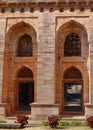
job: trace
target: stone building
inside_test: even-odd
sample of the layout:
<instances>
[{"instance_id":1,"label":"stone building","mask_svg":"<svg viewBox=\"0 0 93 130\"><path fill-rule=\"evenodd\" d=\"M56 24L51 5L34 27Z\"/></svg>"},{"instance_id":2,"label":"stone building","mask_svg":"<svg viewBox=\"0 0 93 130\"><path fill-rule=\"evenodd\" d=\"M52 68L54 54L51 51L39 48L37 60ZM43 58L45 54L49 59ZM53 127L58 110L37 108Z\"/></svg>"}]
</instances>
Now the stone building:
<instances>
[{"instance_id":1,"label":"stone building","mask_svg":"<svg viewBox=\"0 0 93 130\"><path fill-rule=\"evenodd\" d=\"M17 111L26 111L30 112L32 116L46 116L52 114L78 114L83 114L87 116L93 115L93 0L0 0L0 115L6 116L11 115Z\"/></svg>"}]
</instances>

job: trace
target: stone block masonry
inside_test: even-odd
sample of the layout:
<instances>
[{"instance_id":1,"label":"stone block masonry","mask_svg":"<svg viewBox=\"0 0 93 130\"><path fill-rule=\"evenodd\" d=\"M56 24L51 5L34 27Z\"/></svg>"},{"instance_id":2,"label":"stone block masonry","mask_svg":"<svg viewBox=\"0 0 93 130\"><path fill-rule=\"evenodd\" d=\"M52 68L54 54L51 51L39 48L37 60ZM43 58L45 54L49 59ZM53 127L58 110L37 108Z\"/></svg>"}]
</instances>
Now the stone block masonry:
<instances>
[{"instance_id":1,"label":"stone block masonry","mask_svg":"<svg viewBox=\"0 0 93 130\"><path fill-rule=\"evenodd\" d=\"M20 102L21 98L20 97L24 94L29 102L30 99L31 110L30 112L32 116L41 117L47 116L51 114L62 114L65 110L65 106L69 106L69 102L67 98L68 91L65 90L65 83L72 84L77 84L81 85L82 90L79 102L81 107L80 112L88 115L92 114L93 94L92 90L93 64L92 66L93 58L92 54L93 52L92 44L93 38L92 39L93 23L93 0L85 0L83 1L79 0L78 2L74 0L45 0L47 1L41 0L1 0L0 3L0 64L0 109L1 111L0 116L3 112L3 115L11 115L20 109ZM76 40L72 43L76 45L74 49L79 48L81 49L81 55L65 56L64 53L65 43L66 37L73 33L77 35L80 41L79 47L75 36L73 39ZM26 40L22 41L20 39L23 35L27 35L31 38L32 44L32 56L26 56L22 57L18 56L18 49L20 42L23 42L23 47ZM31 83L31 87L28 92L26 88L26 92L22 89L26 87L21 88L21 96L20 93L20 84L26 85ZM73 49L71 50L68 45L67 50L74 51L75 55L77 53ZM72 70L71 74L68 73ZM73 102L74 98L70 101ZM84 104L88 103L87 106ZM25 94L28 93L28 95L28 96Z\"/></svg>"}]
</instances>

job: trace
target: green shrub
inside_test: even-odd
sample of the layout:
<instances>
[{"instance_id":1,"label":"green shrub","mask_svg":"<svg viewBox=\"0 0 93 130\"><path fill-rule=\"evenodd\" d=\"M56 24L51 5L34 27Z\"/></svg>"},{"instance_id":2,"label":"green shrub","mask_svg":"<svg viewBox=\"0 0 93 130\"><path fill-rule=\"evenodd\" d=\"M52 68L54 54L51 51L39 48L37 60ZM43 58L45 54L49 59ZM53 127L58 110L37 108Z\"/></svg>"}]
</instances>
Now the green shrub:
<instances>
[{"instance_id":1,"label":"green shrub","mask_svg":"<svg viewBox=\"0 0 93 130\"><path fill-rule=\"evenodd\" d=\"M59 126L87 126L88 125L86 121L72 121L66 120L68 121L64 120L61 120L57 123L59 123Z\"/></svg>"},{"instance_id":2,"label":"green shrub","mask_svg":"<svg viewBox=\"0 0 93 130\"><path fill-rule=\"evenodd\" d=\"M7 123L7 121L5 120L0 120L0 123Z\"/></svg>"},{"instance_id":3,"label":"green shrub","mask_svg":"<svg viewBox=\"0 0 93 130\"><path fill-rule=\"evenodd\" d=\"M61 120L57 123L59 123L59 126L70 126L70 121L65 121Z\"/></svg>"},{"instance_id":4,"label":"green shrub","mask_svg":"<svg viewBox=\"0 0 93 130\"><path fill-rule=\"evenodd\" d=\"M71 126L82 126L82 122L78 121L71 121Z\"/></svg>"},{"instance_id":5,"label":"green shrub","mask_svg":"<svg viewBox=\"0 0 93 130\"><path fill-rule=\"evenodd\" d=\"M42 120L42 124L45 126L49 125L48 124L48 121L46 120Z\"/></svg>"},{"instance_id":6,"label":"green shrub","mask_svg":"<svg viewBox=\"0 0 93 130\"><path fill-rule=\"evenodd\" d=\"M82 126L88 126L88 123L86 121L82 121Z\"/></svg>"}]
</instances>

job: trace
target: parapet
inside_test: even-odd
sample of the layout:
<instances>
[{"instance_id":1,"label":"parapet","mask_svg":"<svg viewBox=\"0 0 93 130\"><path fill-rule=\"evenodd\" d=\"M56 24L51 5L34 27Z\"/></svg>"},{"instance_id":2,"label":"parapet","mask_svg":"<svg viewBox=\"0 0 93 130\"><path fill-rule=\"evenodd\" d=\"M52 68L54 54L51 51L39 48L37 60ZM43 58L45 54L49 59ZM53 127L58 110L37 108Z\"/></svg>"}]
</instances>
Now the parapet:
<instances>
[{"instance_id":1,"label":"parapet","mask_svg":"<svg viewBox=\"0 0 93 130\"><path fill-rule=\"evenodd\" d=\"M37 3L35 4L40 3L79 3L83 2L86 3L93 2L93 0L0 0L0 3L11 3L9 4L14 3Z\"/></svg>"}]
</instances>

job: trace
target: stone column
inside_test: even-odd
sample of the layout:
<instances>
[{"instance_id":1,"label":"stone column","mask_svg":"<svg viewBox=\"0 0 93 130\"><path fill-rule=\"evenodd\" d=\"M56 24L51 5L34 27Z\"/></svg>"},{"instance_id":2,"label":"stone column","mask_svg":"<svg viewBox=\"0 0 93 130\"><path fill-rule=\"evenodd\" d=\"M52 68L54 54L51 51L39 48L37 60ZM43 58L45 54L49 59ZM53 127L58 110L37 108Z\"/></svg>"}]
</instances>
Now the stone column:
<instances>
[{"instance_id":1,"label":"stone column","mask_svg":"<svg viewBox=\"0 0 93 130\"><path fill-rule=\"evenodd\" d=\"M3 79L3 74L4 60L4 53L5 41L5 37L6 23L6 19L1 18L0 21L0 116L5 116L6 103L2 103L2 96L3 92L2 94L3 82L4 82Z\"/></svg>"},{"instance_id":2,"label":"stone column","mask_svg":"<svg viewBox=\"0 0 93 130\"><path fill-rule=\"evenodd\" d=\"M93 39L90 35L91 40L90 38L89 47L89 104L88 102L85 106L85 113L86 117L91 116L93 115ZM92 31L91 33L93 34Z\"/></svg>"},{"instance_id":3,"label":"stone column","mask_svg":"<svg viewBox=\"0 0 93 130\"><path fill-rule=\"evenodd\" d=\"M89 103L85 104L85 113L86 117L91 116L93 115L93 18L91 17L90 16L90 21L89 21L91 24L90 23L88 29L89 33L88 31L89 37L88 36L89 40L89 58L88 63L89 61L88 65L89 63Z\"/></svg>"},{"instance_id":4,"label":"stone column","mask_svg":"<svg viewBox=\"0 0 93 130\"><path fill-rule=\"evenodd\" d=\"M55 80L55 18L52 13L51 11L51 13L48 11L44 11L46 12L41 13L41 15L39 15L38 24L38 39L37 56L38 54L37 59L37 103L32 104L32 111L31 115L43 115L41 116L52 114L58 114L58 105L56 104L54 104L55 83L54 78Z\"/></svg>"},{"instance_id":5,"label":"stone column","mask_svg":"<svg viewBox=\"0 0 93 130\"><path fill-rule=\"evenodd\" d=\"M46 12L39 17L39 22L38 39L38 52L37 69L37 102L40 103L45 103L43 104L49 103L47 104L52 103L54 103L54 77L55 61L55 24L54 17L46 11Z\"/></svg>"},{"instance_id":6,"label":"stone column","mask_svg":"<svg viewBox=\"0 0 93 130\"><path fill-rule=\"evenodd\" d=\"M89 65L90 69L88 70L90 70L89 75L89 80L90 78L89 82L90 80L89 85L89 104L91 104L92 106L93 102L93 42L92 40L89 44L89 52L90 56L89 54L90 58L89 56L90 60L90 67Z\"/></svg>"}]
</instances>

